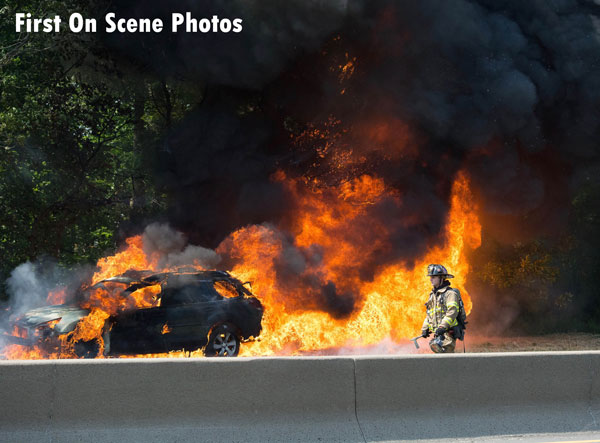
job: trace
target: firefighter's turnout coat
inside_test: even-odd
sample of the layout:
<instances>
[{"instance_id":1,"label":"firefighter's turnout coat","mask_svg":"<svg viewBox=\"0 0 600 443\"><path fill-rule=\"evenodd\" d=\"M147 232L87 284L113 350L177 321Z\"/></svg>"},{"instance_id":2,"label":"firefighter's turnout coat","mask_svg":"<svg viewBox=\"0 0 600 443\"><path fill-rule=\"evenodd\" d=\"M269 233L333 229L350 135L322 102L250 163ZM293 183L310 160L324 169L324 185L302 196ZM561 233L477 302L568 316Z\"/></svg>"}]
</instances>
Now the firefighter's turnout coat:
<instances>
[{"instance_id":1,"label":"firefighter's turnout coat","mask_svg":"<svg viewBox=\"0 0 600 443\"><path fill-rule=\"evenodd\" d=\"M427 315L423 323L422 330L428 330L434 333L438 327L442 326L448 331L458 325L458 320L460 293L457 289L451 288L449 282L445 281L443 285L437 289L433 289L426 304ZM452 334L446 333L443 338L442 344L444 348L445 352L453 352L456 340Z\"/></svg>"}]
</instances>

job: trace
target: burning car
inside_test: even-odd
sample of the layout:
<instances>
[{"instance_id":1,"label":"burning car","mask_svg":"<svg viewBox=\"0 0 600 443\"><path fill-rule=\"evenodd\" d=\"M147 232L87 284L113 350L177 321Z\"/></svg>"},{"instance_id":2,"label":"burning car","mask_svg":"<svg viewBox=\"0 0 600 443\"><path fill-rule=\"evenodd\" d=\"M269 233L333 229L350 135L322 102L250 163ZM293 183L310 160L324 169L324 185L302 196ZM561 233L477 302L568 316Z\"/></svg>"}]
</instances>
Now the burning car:
<instances>
[{"instance_id":1,"label":"burning car","mask_svg":"<svg viewBox=\"0 0 600 443\"><path fill-rule=\"evenodd\" d=\"M57 352L70 347L75 355L81 357L95 357L102 353L107 356L149 354L162 353L177 350L192 351L202 348L206 356L238 356L241 342L257 338L261 332L263 309L262 304L246 287L243 283L224 271L210 271L154 273L147 271L129 271L124 274L101 281L79 294L79 306L59 305L38 308L27 312L15 322L15 334L7 338L15 343L28 346L38 346L49 352ZM116 292L125 300L132 295L152 286L152 303L147 307L126 308L105 319L100 336L89 340L73 340L73 332L92 310L79 307L87 305L81 301L91 292L97 291Z\"/></svg>"}]
</instances>

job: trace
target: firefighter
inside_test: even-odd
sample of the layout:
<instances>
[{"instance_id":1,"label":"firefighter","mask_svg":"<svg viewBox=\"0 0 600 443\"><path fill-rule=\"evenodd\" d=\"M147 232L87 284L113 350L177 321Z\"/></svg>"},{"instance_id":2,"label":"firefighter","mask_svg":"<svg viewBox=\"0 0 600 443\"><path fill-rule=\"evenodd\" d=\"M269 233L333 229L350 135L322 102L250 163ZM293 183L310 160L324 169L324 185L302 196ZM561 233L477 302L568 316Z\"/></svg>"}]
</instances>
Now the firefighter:
<instances>
[{"instance_id":1,"label":"firefighter","mask_svg":"<svg viewBox=\"0 0 600 443\"><path fill-rule=\"evenodd\" d=\"M427 314L422 327L422 337L427 338L433 333L435 338L430 341L430 346L433 352L438 353L450 353L454 352L456 341L452 330L458 325L458 319L460 295L459 291L451 287L448 279L455 277L448 273L445 267L439 264L432 264L428 266L428 274L433 287L426 305Z\"/></svg>"}]
</instances>

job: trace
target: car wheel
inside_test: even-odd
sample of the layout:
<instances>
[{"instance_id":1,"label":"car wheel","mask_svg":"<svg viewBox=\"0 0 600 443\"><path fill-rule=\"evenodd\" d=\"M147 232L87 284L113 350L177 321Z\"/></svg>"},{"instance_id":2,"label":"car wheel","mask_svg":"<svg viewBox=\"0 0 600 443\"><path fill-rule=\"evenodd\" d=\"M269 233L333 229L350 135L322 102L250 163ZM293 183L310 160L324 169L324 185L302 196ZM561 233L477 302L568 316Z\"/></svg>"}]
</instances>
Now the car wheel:
<instances>
[{"instance_id":1,"label":"car wheel","mask_svg":"<svg viewBox=\"0 0 600 443\"><path fill-rule=\"evenodd\" d=\"M226 323L214 327L209 336L208 342L204 350L205 357L206 356L234 357L238 355L240 346L240 339L236 331L236 328L230 324Z\"/></svg>"}]
</instances>

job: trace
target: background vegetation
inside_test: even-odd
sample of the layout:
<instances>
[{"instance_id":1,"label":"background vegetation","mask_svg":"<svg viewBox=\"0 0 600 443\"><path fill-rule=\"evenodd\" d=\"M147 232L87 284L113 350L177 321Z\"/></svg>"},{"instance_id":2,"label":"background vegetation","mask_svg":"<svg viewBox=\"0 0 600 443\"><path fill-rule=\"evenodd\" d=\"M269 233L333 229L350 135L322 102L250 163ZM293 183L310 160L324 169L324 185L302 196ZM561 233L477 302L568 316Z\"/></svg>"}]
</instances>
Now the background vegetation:
<instances>
[{"instance_id":1,"label":"background vegetation","mask_svg":"<svg viewBox=\"0 0 600 443\"><path fill-rule=\"evenodd\" d=\"M158 149L165 129L177 116L178 98L171 85L164 79L146 78L141 71L117 69L115 64L95 40L72 33L14 33L14 11L31 12L33 16L68 15L69 2L25 2L9 1L0 10L0 207L0 280L4 281L17 264L46 255L57 258L62 265L94 261L103 254L115 248L124 222L132 223L161 212L165 199L152 181L153 157L147 154ZM88 5L80 4L77 9L85 12ZM7 297L4 287L0 296Z\"/></svg>"}]
</instances>

